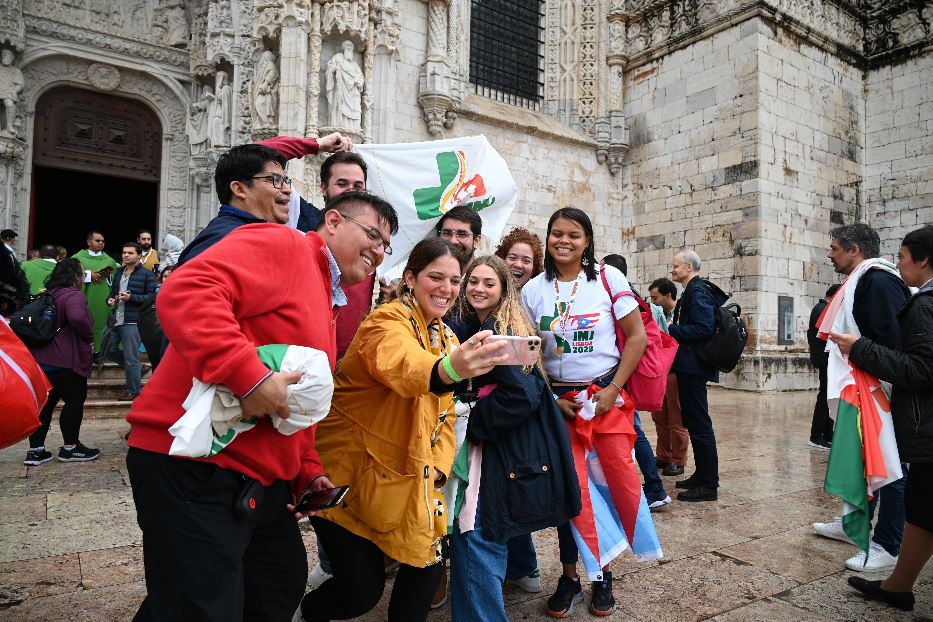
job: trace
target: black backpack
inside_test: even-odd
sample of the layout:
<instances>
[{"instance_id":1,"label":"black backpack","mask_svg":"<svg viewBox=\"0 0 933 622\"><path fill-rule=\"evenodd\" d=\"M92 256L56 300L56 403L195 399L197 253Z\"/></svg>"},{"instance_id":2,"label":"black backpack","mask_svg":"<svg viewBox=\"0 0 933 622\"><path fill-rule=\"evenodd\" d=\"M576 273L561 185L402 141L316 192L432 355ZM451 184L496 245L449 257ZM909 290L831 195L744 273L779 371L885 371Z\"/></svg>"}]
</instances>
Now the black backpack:
<instances>
[{"instance_id":1,"label":"black backpack","mask_svg":"<svg viewBox=\"0 0 933 622\"><path fill-rule=\"evenodd\" d=\"M707 340L694 344L694 351L698 359L703 363L713 367L722 372L730 372L734 370L740 359L748 340L748 332L747 327L741 316L741 308L737 303L719 306L716 312L716 327L715 334Z\"/></svg>"},{"instance_id":2,"label":"black backpack","mask_svg":"<svg viewBox=\"0 0 933 622\"><path fill-rule=\"evenodd\" d=\"M9 319L9 326L26 346L31 348L45 345L51 342L60 328L56 326L56 307L52 296L47 292L42 292L34 297L22 307L11 315Z\"/></svg>"}]
</instances>

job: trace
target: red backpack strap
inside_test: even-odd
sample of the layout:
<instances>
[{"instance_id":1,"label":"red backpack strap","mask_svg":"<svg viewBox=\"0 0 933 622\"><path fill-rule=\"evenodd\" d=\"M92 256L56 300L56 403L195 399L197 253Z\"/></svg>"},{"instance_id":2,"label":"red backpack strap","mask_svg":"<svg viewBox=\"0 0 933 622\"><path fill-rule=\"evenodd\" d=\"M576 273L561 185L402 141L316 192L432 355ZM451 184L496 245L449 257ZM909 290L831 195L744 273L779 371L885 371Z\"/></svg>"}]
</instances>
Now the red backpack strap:
<instances>
[{"instance_id":1,"label":"red backpack strap","mask_svg":"<svg viewBox=\"0 0 933 622\"><path fill-rule=\"evenodd\" d=\"M602 283L610 298L610 304L614 320L617 320L614 311L614 303L620 298L626 296L630 296L634 298L643 311L650 311L650 307L639 297L634 294L634 292L628 290L620 292L617 294L613 295L607 279L605 275L605 269L599 268Z\"/></svg>"}]
</instances>

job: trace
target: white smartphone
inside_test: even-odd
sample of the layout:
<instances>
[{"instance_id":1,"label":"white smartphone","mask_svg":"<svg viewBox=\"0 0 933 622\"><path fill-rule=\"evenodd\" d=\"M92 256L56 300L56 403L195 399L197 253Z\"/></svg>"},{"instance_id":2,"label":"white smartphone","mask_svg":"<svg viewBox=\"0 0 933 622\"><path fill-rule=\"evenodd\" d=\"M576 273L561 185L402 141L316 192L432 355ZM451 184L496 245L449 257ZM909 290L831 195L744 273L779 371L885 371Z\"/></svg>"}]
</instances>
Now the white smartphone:
<instances>
[{"instance_id":1,"label":"white smartphone","mask_svg":"<svg viewBox=\"0 0 933 622\"><path fill-rule=\"evenodd\" d=\"M488 342L505 341L508 345L506 352L508 359L504 364L509 365L531 365L537 362L539 352L541 345L541 339L537 336L520 336L492 335L483 342Z\"/></svg>"}]
</instances>

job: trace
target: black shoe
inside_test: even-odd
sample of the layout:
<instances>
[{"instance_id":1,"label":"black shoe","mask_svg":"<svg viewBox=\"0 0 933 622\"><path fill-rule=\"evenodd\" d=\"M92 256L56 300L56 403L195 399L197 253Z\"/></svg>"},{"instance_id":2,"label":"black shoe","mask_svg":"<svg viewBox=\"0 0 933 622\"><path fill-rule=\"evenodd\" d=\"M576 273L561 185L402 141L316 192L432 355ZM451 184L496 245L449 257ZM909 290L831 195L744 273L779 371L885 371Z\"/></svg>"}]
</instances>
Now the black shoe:
<instances>
[{"instance_id":1,"label":"black shoe","mask_svg":"<svg viewBox=\"0 0 933 622\"><path fill-rule=\"evenodd\" d=\"M670 465L671 463L659 460L656 459L656 465L659 471L664 469Z\"/></svg>"},{"instance_id":2,"label":"black shoe","mask_svg":"<svg viewBox=\"0 0 933 622\"><path fill-rule=\"evenodd\" d=\"M696 477L696 473L687 478L676 482L674 487L684 489L691 489L699 486L698 478Z\"/></svg>"},{"instance_id":3,"label":"black shoe","mask_svg":"<svg viewBox=\"0 0 933 622\"><path fill-rule=\"evenodd\" d=\"M718 492L716 488L695 487L678 494L677 496L678 500L690 502L713 501L718 500Z\"/></svg>"},{"instance_id":4,"label":"black shoe","mask_svg":"<svg viewBox=\"0 0 933 622\"><path fill-rule=\"evenodd\" d=\"M58 454L58 460L62 462L78 462L91 461L97 459L100 453L98 449L85 447L80 441L73 448L69 449L61 447Z\"/></svg>"},{"instance_id":5,"label":"black shoe","mask_svg":"<svg viewBox=\"0 0 933 622\"><path fill-rule=\"evenodd\" d=\"M904 611L914 611L915 599L913 592L891 592L884 590L880 587L881 581L877 580L872 581L858 576L849 576L848 581L849 585L865 595L867 598L885 603Z\"/></svg>"},{"instance_id":6,"label":"black shoe","mask_svg":"<svg viewBox=\"0 0 933 622\"><path fill-rule=\"evenodd\" d=\"M571 612L575 604L579 603L583 601L583 593L581 584L579 579L571 579L562 574L559 579L557 588L555 592L547 601L547 610L549 615L553 617L560 618L568 616Z\"/></svg>"},{"instance_id":7,"label":"black shoe","mask_svg":"<svg viewBox=\"0 0 933 622\"><path fill-rule=\"evenodd\" d=\"M679 465L673 464L669 464L661 472L662 476L678 476L684 474L684 467Z\"/></svg>"},{"instance_id":8,"label":"black shoe","mask_svg":"<svg viewBox=\"0 0 933 622\"><path fill-rule=\"evenodd\" d=\"M603 581L592 582L592 597L590 607L590 612L599 616L608 616L614 611L615 601L612 591L612 572L603 572Z\"/></svg>"},{"instance_id":9,"label":"black shoe","mask_svg":"<svg viewBox=\"0 0 933 622\"><path fill-rule=\"evenodd\" d=\"M134 394L126 393L117 398L118 401L131 401L135 400L138 395L139 394Z\"/></svg>"},{"instance_id":10,"label":"black shoe","mask_svg":"<svg viewBox=\"0 0 933 622\"><path fill-rule=\"evenodd\" d=\"M53 456L50 452L43 448L44 449L31 449L27 451L27 454L23 464L31 466L37 466L53 460Z\"/></svg>"}]
</instances>

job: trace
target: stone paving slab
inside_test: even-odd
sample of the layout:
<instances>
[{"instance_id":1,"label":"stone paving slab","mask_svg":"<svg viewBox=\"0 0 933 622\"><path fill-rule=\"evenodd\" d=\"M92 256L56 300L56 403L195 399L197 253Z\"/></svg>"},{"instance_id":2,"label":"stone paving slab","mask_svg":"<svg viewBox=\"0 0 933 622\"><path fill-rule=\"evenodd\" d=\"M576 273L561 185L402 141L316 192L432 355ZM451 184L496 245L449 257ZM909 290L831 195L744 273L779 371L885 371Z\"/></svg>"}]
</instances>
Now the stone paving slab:
<instances>
[{"instance_id":1,"label":"stone paving slab","mask_svg":"<svg viewBox=\"0 0 933 622\"><path fill-rule=\"evenodd\" d=\"M814 392L761 395L712 389L709 394L720 451L722 486L719 501L708 503L674 502L653 514L665 554L663 560L642 563L625 554L612 563L618 609L605 619L615 622L672 622L702 620L729 622L821 622L829 620L933 622L933 567L926 568L917 587L917 611L906 615L866 601L847 586L843 561L856 552L853 546L815 536L809 524L830 519L840 512L840 502L820 490L829 453L810 449L806 444ZM47 620L129 621L145 595L141 540L125 466L124 421L117 419L88 419L82 429L82 441L103 451L99 461L82 464L49 463L38 467L24 467L25 443L0 451L0 620L37 622ZM560 574L556 531L551 529L533 534L545 591L531 595L508 585L504 590L510 620L546 620L545 603ZM317 562L316 543L310 525L301 525L310 567ZM373 622L385 619L392 578L378 607L359 620ZM429 622L449 622L450 607L430 613ZM62 440L54 424L47 443L54 453ZM642 418L649 440L655 442L654 425L648 416ZM595 619L582 606L573 613L574 619ZM675 478L663 478L669 494L676 497Z\"/></svg>"}]
</instances>

